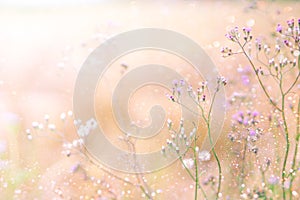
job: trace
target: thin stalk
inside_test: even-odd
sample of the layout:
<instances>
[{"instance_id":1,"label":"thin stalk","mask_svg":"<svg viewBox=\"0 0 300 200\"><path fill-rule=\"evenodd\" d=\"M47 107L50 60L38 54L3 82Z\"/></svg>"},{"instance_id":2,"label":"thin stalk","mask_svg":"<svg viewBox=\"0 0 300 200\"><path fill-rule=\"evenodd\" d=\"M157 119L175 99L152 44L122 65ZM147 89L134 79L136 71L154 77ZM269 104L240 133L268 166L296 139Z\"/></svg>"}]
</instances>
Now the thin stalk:
<instances>
[{"instance_id":1,"label":"thin stalk","mask_svg":"<svg viewBox=\"0 0 300 200\"><path fill-rule=\"evenodd\" d=\"M192 179L195 183L196 181L195 177L194 177L189 169L185 164L183 161L182 156L180 156L179 159L181 163L184 167L186 171L187 171L189 175ZM205 199L208 199L206 194L200 183L198 183L198 187L199 187Z\"/></svg>"},{"instance_id":2,"label":"thin stalk","mask_svg":"<svg viewBox=\"0 0 300 200\"><path fill-rule=\"evenodd\" d=\"M238 45L241 47L244 54L249 62L255 73L260 85L268 99L269 99L271 104L278 110L280 111L282 117L283 123L283 128L285 133L286 147L284 158L284 159L281 176L282 180L282 185L283 199L285 200L286 198L286 191L284 185L286 177L286 166L288 158L289 150L290 147L289 134L286 116L285 113L285 100L286 94L288 94L292 88L293 88L297 81L292 84L289 89L285 92L283 90L282 75L281 73L280 79L279 86L281 94L281 108L279 108L277 104L272 100L270 96L262 82L259 75L256 71L254 64L239 41L237 41ZM298 74L297 79L298 81L299 75L299 74Z\"/></svg>"},{"instance_id":3,"label":"thin stalk","mask_svg":"<svg viewBox=\"0 0 300 200\"><path fill-rule=\"evenodd\" d=\"M218 175L219 173L218 180L218 187L216 196L216 200L220 197L219 196L221 189L222 172L220 161L216 153L213 143L211 135L211 130L210 125L211 117L212 107L214 103L216 96L216 95L219 90L220 84L219 82L215 92L214 93L210 107L208 114L207 126L208 130L208 134L210 142L210 143L212 146L212 151L215 158L217 162L218 168Z\"/></svg>"},{"instance_id":4,"label":"thin stalk","mask_svg":"<svg viewBox=\"0 0 300 200\"><path fill-rule=\"evenodd\" d=\"M282 82L282 75L280 78L280 84L281 100L281 113L283 122L283 126L285 134L286 146L284 157L284 161L283 162L281 178L282 178L282 185L283 199L285 200L286 198L286 190L284 186L286 178L286 166L288 158L290 145L289 137L289 133L288 128L287 121L285 113L285 95L283 91Z\"/></svg>"},{"instance_id":5,"label":"thin stalk","mask_svg":"<svg viewBox=\"0 0 300 200\"><path fill-rule=\"evenodd\" d=\"M243 52L251 66L254 71L256 76L258 80L260 85L264 92L270 102L277 110L281 111L281 107L280 109L272 99L268 92L267 92L266 88L262 82L262 81L259 75L256 71L256 70L255 66L251 59L248 55L244 48L238 40L237 43L241 48Z\"/></svg>"},{"instance_id":6,"label":"thin stalk","mask_svg":"<svg viewBox=\"0 0 300 200\"><path fill-rule=\"evenodd\" d=\"M297 115L296 126L297 124L296 131L296 142L294 152L292 164L292 167L293 173L297 172L296 167L296 161L298 150L299 141L300 137L300 124L299 126L300 122L300 98L299 96L298 103ZM290 187L289 190L290 200L292 200L292 188L291 190L293 183L293 182L296 177L297 176L293 175L292 176L290 183Z\"/></svg>"},{"instance_id":7,"label":"thin stalk","mask_svg":"<svg viewBox=\"0 0 300 200\"><path fill-rule=\"evenodd\" d=\"M197 158L196 149L197 143L196 145L196 140L194 140L194 147L193 149L194 157L195 173L195 192L194 199L197 200L198 198L198 185L199 183L198 170Z\"/></svg>"},{"instance_id":8,"label":"thin stalk","mask_svg":"<svg viewBox=\"0 0 300 200\"><path fill-rule=\"evenodd\" d=\"M242 163L241 179L240 182L240 194L242 191L242 187L243 189L242 185L244 184L244 180L245 174L244 175L245 171L245 160L247 148L247 139L245 139L243 152Z\"/></svg>"},{"instance_id":9,"label":"thin stalk","mask_svg":"<svg viewBox=\"0 0 300 200\"><path fill-rule=\"evenodd\" d=\"M210 143L212 147L212 149L213 155L217 162L218 168L218 186L216 196L216 200L218 200L221 189L222 171L221 164L214 147L211 135L211 129L210 125L211 119L212 107L214 103L216 96L216 95L219 90L220 84L222 83L218 83L218 85L213 95L212 99L208 113L208 117L205 116L204 110L200 104L193 99L193 100L197 105L200 109L202 118L203 118L206 124Z\"/></svg>"}]
</instances>

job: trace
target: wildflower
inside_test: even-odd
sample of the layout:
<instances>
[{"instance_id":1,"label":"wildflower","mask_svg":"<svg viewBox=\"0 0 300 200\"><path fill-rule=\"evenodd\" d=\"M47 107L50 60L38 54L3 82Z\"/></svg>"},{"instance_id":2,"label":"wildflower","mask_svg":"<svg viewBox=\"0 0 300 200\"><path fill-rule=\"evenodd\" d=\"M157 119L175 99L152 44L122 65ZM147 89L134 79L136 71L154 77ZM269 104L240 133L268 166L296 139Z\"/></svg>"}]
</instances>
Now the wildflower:
<instances>
[{"instance_id":1,"label":"wildflower","mask_svg":"<svg viewBox=\"0 0 300 200\"><path fill-rule=\"evenodd\" d=\"M170 129L172 127L172 123L171 119L168 119L167 122L167 127Z\"/></svg>"},{"instance_id":2,"label":"wildflower","mask_svg":"<svg viewBox=\"0 0 300 200\"><path fill-rule=\"evenodd\" d=\"M202 184L207 185L211 183L213 186L215 184L216 178L212 175L211 175L202 182L204 183Z\"/></svg>"},{"instance_id":3,"label":"wildflower","mask_svg":"<svg viewBox=\"0 0 300 200\"><path fill-rule=\"evenodd\" d=\"M225 86L227 83L227 81L225 77L223 76L219 77L218 76L218 81L216 82L221 83Z\"/></svg>"},{"instance_id":4,"label":"wildflower","mask_svg":"<svg viewBox=\"0 0 300 200\"><path fill-rule=\"evenodd\" d=\"M92 128L92 130L96 128L98 124L97 125L97 121L93 118L89 119L86 123L86 127L87 125L91 130Z\"/></svg>"},{"instance_id":5,"label":"wildflower","mask_svg":"<svg viewBox=\"0 0 300 200\"><path fill-rule=\"evenodd\" d=\"M39 123L35 121L33 123L32 121L32 126L35 130L36 129L39 127Z\"/></svg>"},{"instance_id":6,"label":"wildflower","mask_svg":"<svg viewBox=\"0 0 300 200\"><path fill-rule=\"evenodd\" d=\"M170 95L169 98L171 101L175 102L175 100L174 96Z\"/></svg>"},{"instance_id":7,"label":"wildflower","mask_svg":"<svg viewBox=\"0 0 300 200\"><path fill-rule=\"evenodd\" d=\"M180 81L180 85L183 86L185 85L185 81L181 79Z\"/></svg>"},{"instance_id":8,"label":"wildflower","mask_svg":"<svg viewBox=\"0 0 300 200\"><path fill-rule=\"evenodd\" d=\"M48 128L50 131L54 131L56 128L57 127L53 124L49 124L48 127Z\"/></svg>"},{"instance_id":9,"label":"wildflower","mask_svg":"<svg viewBox=\"0 0 300 200\"><path fill-rule=\"evenodd\" d=\"M245 27L242 29L245 34L249 34L251 32L251 28L249 27Z\"/></svg>"},{"instance_id":10,"label":"wildflower","mask_svg":"<svg viewBox=\"0 0 300 200\"><path fill-rule=\"evenodd\" d=\"M76 164L72 166L70 171L72 172L70 173L74 173L77 172L80 168L80 163L76 163Z\"/></svg>"},{"instance_id":11,"label":"wildflower","mask_svg":"<svg viewBox=\"0 0 300 200\"><path fill-rule=\"evenodd\" d=\"M178 85L178 80L173 80L172 83L175 87L176 86Z\"/></svg>"},{"instance_id":12,"label":"wildflower","mask_svg":"<svg viewBox=\"0 0 300 200\"><path fill-rule=\"evenodd\" d=\"M290 19L292 20L287 20L287 22L288 26L292 29L294 26L294 19Z\"/></svg>"},{"instance_id":13,"label":"wildflower","mask_svg":"<svg viewBox=\"0 0 300 200\"><path fill-rule=\"evenodd\" d=\"M79 119L75 120L73 122L75 126L79 125L83 122Z\"/></svg>"},{"instance_id":14,"label":"wildflower","mask_svg":"<svg viewBox=\"0 0 300 200\"><path fill-rule=\"evenodd\" d=\"M255 41L256 47L258 50L259 52L261 50L262 46L261 39L257 38Z\"/></svg>"},{"instance_id":15,"label":"wildflower","mask_svg":"<svg viewBox=\"0 0 300 200\"><path fill-rule=\"evenodd\" d=\"M242 77L242 83L245 85L249 85L250 81L248 75L242 75L241 79Z\"/></svg>"},{"instance_id":16,"label":"wildflower","mask_svg":"<svg viewBox=\"0 0 300 200\"><path fill-rule=\"evenodd\" d=\"M165 148L166 147L162 146L161 151L164 155L165 152Z\"/></svg>"},{"instance_id":17,"label":"wildflower","mask_svg":"<svg viewBox=\"0 0 300 200\"><path fill-rule=\"evenodd\" d=\"M275 65L275 61L273 57L272 59L269 60L269 66L271 67Z\"/></svg>"},{"instance_id":18,"label":"wildflower","mask_svg":"<svg viewBox=\"0 0 300 200\"><path fill-rule=\"evenodd\" d=\"M176 90L178 95L181 95L182 91L181 87L177 87Z\"/></svg>"},{"instance_id":19,"label":"wildflower","mask_svg":"<svg viewBox=\"0 0 300 200\"><path fill-rule=\"evenodd\" d=\"M204 150L204 151L199 152L199 153L198 157L200 161L209 161L211 158L211 154L207 151Z\"/></svg>"},{"instance_id":20,"label":"wildflower","mask_svg":"<svg viewBox=\"0 0 300 200\"><path fill-rule=\"evenodd\" d=\"M67 113L69 117L73 116L73 112L70 110L71 111L67 111L69 112Z\"/></svg>"},{"instance_id":21,"label":"wildflower","mask_svg":"<svg viewBox=\"0 0 300 200\"><path fill-rule=\"evenodd\" d=\"M183 162L184 166L189 169L192 169L194 165L194 160L191 158L187 158L189 159L184 159Z\"/></svg>"},{"instance_id":22,"label":"wildflower","mask_svg":"<svg viewBox=\"0 0 300 200\"><path fill-rule=\"evenodd\" d=\"M226 36L225 37L232 41L234 41L234 39L232 35L228 33L224 35Z\"/></svg>"},{"instance_id":23,"label":"wildflower","mask_svg":"<svg viewBox=\"0 0 300 200\"><path fill-rule=\"evenodd\" d=\"M238 27L236 27L231 30L226 34L225 33L225 37L226 37L230 40L234 42L238 41L238 40L240 36L238 29Z\"/></svg>"},{"instance_id":24,"label":"wildflower","mask_svg":"<svg viewBox=\"0 0 300 200\"><path fill-rule=\"evenodd\" d=\"M257 117L259 114L259 112L257 111L253 111L252 114L253 117Z\"/></svg>"},{"instance_id":25,"label":"wildflower","mask_svg":"<svg viewBox=\"0 0 300 200\"><path fill-rule=\"evenodd\" d=\"M88 126L80 125L80 126L77 132L78 132L79 136L83 137L88 135L90 132L90 128Z\"/></svg>"},{"instance_id":26,"label":"wildflower","mask_svg":"<svg viewBox=\"0 0 300 200\"><path fill-rule=\"evenodd\" d=\"M271 175L268 180L269 184L274 185L278 184L280 179L278 176Z\"/></svg>"},{"instance_id":27,"label":"wildflower","mask_svg":"<svg viewBox=\"0 0 300 200\"><path fill-rule=\"evenodd\" d=\"M249 131L249 135L252 136L256 136L256 131L252 129Z\"/></svg>"},{"instance_id":28,"label":"wildflower","mask_svg":"<svg viewBox=\"0 0 300 200\"><path fill-rule=\"evenodd\" d=\"M280 51L280 47L277 43L277 45L275 45L275 50L278 54Z\"/></svg>"},{"instance_id":29,"label":"wildflower","mask_svg":"<svg viewBox=\"0 0 300 200\"><path fill-rule=\"evenodd\" d=\"M284 44L288 47L292 44L287 40L284 40Z\"/></svg>"},{"instance_id":30,"label":"wildflower","mask_svg":"<svg viewBox=\"0 0 300 200\"><path fill-rule=\"evenodd\" d=\"M191 85L190 84L187 88L187 92L190 93L194 90L193 89Z\"/></svg>"},{"instance_id":31,"label":"wildflower","mask_svg":"<svg viewBox=\"0 0 300 200\"><path fill-rule=\"evenodd\" d=\"M258 152L258 148L254 146L255 147L252 147L251 151L255 154L259 153Z\"/></svg>"},{"instance_id":32,"label":"wildflower","mask_svg":"<svg viewBox=\"0 0 300 200\"><path fill-rule=\"evenodd\" d=\"M66 118L66 113L62 112L64 113L61 113L60 117L63 122Z\"/></svg>"},{"instance_id":33,"label":"wildflower","mask_svg":"<svg viewBox=\"0 0 300 200\"><path fill-rule=\"evenodd\" d=\"M47 123L48 122L50 117L48 114L45 114L44 119Z\"/></svg>"},{"instance_id":34,"label":"wildflower","mask_svg":"<svg viewBox=\"0 0 300 200\"><path fill-rule=\"evenodd\" d=\"M281 24L278 24L276 30L277 32L282 33L283 28L282 28Z\"/></svg>"},{"instance_id":35,"label":"wildflower","mask_svg":"<svg viewBox=\"0 0 300 200\"><path fill-rule=\"evenodd\" d=\"M232 49L231 49L227 47L222 47L220 51L221 51L221 53L226 54L222 56L224 57L232 55Z\"/></svg>"}]
</instances>

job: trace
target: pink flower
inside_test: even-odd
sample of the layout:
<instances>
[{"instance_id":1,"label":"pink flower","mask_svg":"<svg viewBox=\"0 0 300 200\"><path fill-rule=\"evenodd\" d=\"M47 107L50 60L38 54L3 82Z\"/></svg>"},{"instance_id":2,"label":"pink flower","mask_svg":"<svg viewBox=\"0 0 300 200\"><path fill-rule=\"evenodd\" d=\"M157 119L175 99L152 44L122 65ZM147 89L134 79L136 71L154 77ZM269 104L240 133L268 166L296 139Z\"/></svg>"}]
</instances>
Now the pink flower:
<instances>
[{"instance_id":1,"label":"pink flower","mask_svg":"<svg viewBox=\"0 0 300 200\"><path fill-rule=\"evenodd\" d=\"M282 24L278 24L276 30L277 32L282 33L282 29L283 29L281 25Z\"/></svg>"}]
</instances>

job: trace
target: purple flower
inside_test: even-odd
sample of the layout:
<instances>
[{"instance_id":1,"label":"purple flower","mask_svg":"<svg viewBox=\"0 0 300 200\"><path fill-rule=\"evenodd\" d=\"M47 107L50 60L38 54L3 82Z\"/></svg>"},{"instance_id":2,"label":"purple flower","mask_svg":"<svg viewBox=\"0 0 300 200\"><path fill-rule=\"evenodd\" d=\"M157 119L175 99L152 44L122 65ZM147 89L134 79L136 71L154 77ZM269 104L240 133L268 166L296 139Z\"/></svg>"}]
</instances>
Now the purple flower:
<instances>
[{"instance_id":1,"label":"purple flower","mask_svg":"<svg viewBox=\"0 0 300 200\"><path fill-rule=\"evenodd\" d=\"M244 117L244 113L241 111L239 111L238 114L242 119Z\"/></svg>"},{"instance_id":2,"label":"purple flower","mask_svg":"<svg viewBox=\"0 0 300 200\"><path fill-rule=\"evenodd\" d=\"M243 29L244 33L250 34L249 33L251 32L251 28L249 27L244 27Z\"/></svg>"},{"instance_id":3,"label":"purple flower","mask_svg":"<svg viewBox=\"0 0 300 200\"><path fill-rule=\"evenodd\" d=\"M279 25L278 23L276 31L280 33L282 33L282 29L283 29L280 23Z\"/></svg>"},{"instance_id":4,"label":"purple flower","mask_svg":"<svg viewBox=\"0 0 300 200\"><path fill-rule=\"evenodd\" d=\"M242 77L242 83L245 85L249 85L250 81L248 76L246 75L242 75L241 79Z\"/></svg>"},{"instance_id":5,"label":"purple flower","mask_svg":"<svg viewBox=\"0 0 300 200\"><path fill-rule=\"evenodd\" d=\"M70 171L72 172L70 173L74 173L78 171L80 167L80 163L76 163L76 164L72 166Z\"/></svg>"},{"instance_id":6,"label":"purple flower","mask_svg":"<svg viewBox=\"0 0 300 200\"><path fill-rule=\"evenodd\" d=\"M260 51L262 47L262 43L261 38L256 38L255 42L256 46L256 48Z\"/></svg>"},{"instance_id":7,"label":"purple flower","mask_svg":"<svg viewBox=\"0 0 300 200\"><path fill-rule=\"evenodd\" d=\"M229 33L225 34L225 37L228 38L228 39L233 41L233 36L230 34Z\"/></svg>"},{"instance_id":8,"label":"purple flower","mask_svg":"<svg viewBox=\"0 0 300 200\"><path fill-rule=\"evenodd\" d=\"M259 112L257 111L253 111L252 113L253 117L257 117L259 114Z\"/></svg>"},{"instance_id":9,"label":"purple flower","mask_svg":"<svg viewBox=\"0 0 300 200\"><path fill-rule=\"evenodd\" d=\"M285 45L288 46L289 46L289 41L288 40L284 40Z\"/></svg>"},{"instance_id":10,"label":"purple flower","mask_svg":"<svg viewBox=\"0 0 300 200\"><path fill-rule=\"evenodd\" d=\"M290 28L293 28L294 26L294 19L290 19L292 20L287 20L287 23Z\"/></svg>"},{"instance_id":11,"label":"purple flower","mask_svg":"<svg viewBox=\"0 0 300 200\"><path fill-rule=\"evenodd\" d=\"M271 175L268 180L269 184L274 185L278 184L280 179L278 176Z\"/></svg>"},{"instance_id":12,"label":"purple flower","mask_svg":"<svg viewBox=\"0 0 300 200\"><path fill-rule=\"evenodd\" d=\"M177 84L178 86L178 80L174 80L173 79L172 84L176 86Z\"/></svg>"},{"instance_id":13,"label":"purple flower","mask_svg":"<svg viewBox=\"0 0 300 200\"><path fill-rule=\"evenodd\" d=\"M252 137L256 135L256 131L251 129L249 132L249 135Z\"/></svg>"},{"instance_id":14,"label":"purple flower","mask_svg":"<svg viewBox=\"0 0 300 200\"><path fill-rule=\"evenodd\" d=\"M249 120L247 116L244 120L244 124L245 126L249 125Z\"/></svg>"},{"instance_id":15,"label":"purple flower","mask_svg":"<svg viewBox=\"0 0 300 200\"><path fill-rule=\"evenodd\" d=\"M185 81L181 79L180 81L180 85L183 86L185 85Z\"/></svg>"},{"instance_id":16,"label":"purple flower","mask_svg":"<svg viewBox=\"0 0 300 200\"><path fill-rule=\"evenodd\" d=\"M180 87L176 87L178 88L176 89L178 94L181 94L182 90Z\"/></svg>"}]
</instances>

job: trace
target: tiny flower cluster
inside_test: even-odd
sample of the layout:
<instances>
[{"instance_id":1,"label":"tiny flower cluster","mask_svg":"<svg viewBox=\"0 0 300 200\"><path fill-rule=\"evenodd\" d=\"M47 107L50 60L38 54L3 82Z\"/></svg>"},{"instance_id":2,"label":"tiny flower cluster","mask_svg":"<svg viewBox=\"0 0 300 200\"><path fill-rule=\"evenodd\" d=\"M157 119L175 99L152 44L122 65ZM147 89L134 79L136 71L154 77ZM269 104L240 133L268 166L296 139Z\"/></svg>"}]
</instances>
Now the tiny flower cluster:
<instances>
[{"instance_id":1,"label":"tiny flower cluster","mask_svg":"<svg viewBox=\"0 0 300 200\"><path fill-rule=\"evenodd\" d=\"M173 80L172 85L172 93L171 95L169 94L166 95L168 99L174 102L176 102L180 99L180 95L181 96L183 92L183 88L185 85L185 81L183 80Z\"/></svg>"},{"instance_id":2,"label":"tiny flower cluster","mask_svg":"<svg viewBox=\"0 0 300 200\"><path fill-rule=\"evenodd\" d=\"M291 54L297 57L300 55L300 17L298 20L298 24L296 24L294 19L288 20L287 21L287 27L285 30L281 24L278 24L276 30L282 37L283 39L283 45L284 45L290 49Z\"/></svg>"},{"instance_id":3,"label":"tiny flower cluster","mask_svg":"<svg viewBox=\"0 0 300 200\"><path fill-rule=\"evenodd\" d=\"M232 118L233 120L232 127L232 131L228 134L229 139L233 142L237 141L239 144L241 141L245 141L249 150L250 151L256 154L258 153L258 149L255 143L257 142L260 137L263 133L264 130L262 128L258 127L257 126L259 122L259 113L256 111L250 111L244 112L240 111L235 114L234 114Z\"/></svg>"},{"instance_id":4,"label":"tiny flower cluster","mask_svg":"<svg viewBox=\"0 0 300 200\"><path fill-rule=\"evenodd\" d=\"M181 119L180 122L179 130L178 131L174 129L174 122L173 124L172 120L168 119L167 121L167 125L170 133L171 139L167 139L166 143L166 147L164 146L162 146L161 151L164 155L166 153L166 149L171 150L171 151L176 150L174 151L178 154L184 153L181 151L183 148L184 152L189 145L190 145L193 138L196 133L196 128L192 128L194 129L190 132L189 136L186 135L186 131L184 127L184 119Z\"/></svg>"},{"instance_id":5,"label":"tiny flower cluster","mask_svg":"<svg viewBox=\"0 0 300 200\"><path fill-rule=\"evenodd\" d=\"M240 37L240 33L238 27L236 27L232 29L226 34L225 35L226 38L234 42L237 42L238 41Z\"/></svg>"},{"instance_id":6,"label":"tiny flower cluster","mask_svg":"<svg viewBox=\"0 0 300 200\"><path fill-rule=\"evenodd\" d=\"M74 121L74 124L79 127L77 131L77 133L78 133L80 137L84 137L89 135L89 134L92 130L96 129L97 125L98 127L97 121L93 118L92 118L87 121L86 121L85 125L81 124L81 120L78 120Z\"/></svg>"},{"instance_id":7,"label":"tiny flower cluster","mask_svg":"<svg viewBox=\"0 0 300 200\"><path fill-rule=\"evenodd\" d=\"M186 155L186 151L194 144L194 142L197 138L197 130L198 129L194 128L190 131L188 135L185 134L184 121L183 119L180 120L180 124L179 129L177 132L174 128L174 123L169 118L167 121L167 125L171 135L170 134L171 138L166 140L166 146L162 146L161 151L164 155L168 152L174 152L178 155L181 156ZM199 162L205 162L210 160L211 156L210 152L206 151L207 150L199 151L199 146L194 146L195 150L197 154ZM182 161L185 168L191 169L195 166L194 165L195 160L191 158L186 158L182 160Z\"/></svg>"},{"instance_id":8,"label":"tiny flower cluster","mask_svg":"<svg viewBox=\"0 0 300 200\"><path fill-rule=\"evenodd\" d=\"M257 111L248 111L244 112L242 111L238 111L237 113L232 116L232 118L234 122L234 124L242 124L246 127L253 125L255 125L259 122L257 118L258 118L259 114L259 112Z\"/></svg>"},{"instance_id":9,"label":"tiny flower cluster","mask_svg":"<svg viewBox=\"0 0 300 200\"><path fill-rule=\"evenodd\" d=\"M66 141L65 141L62 146L63 147L62 154L68 157L70 157L72 154L80 152L82 150L84 143L85 142L81 139L76 139L70 142Z\"/></svg>"},{"instance_id":10,"label":"tiny flower cluster","mask_svg":"<svg viewBox=\"0 0 300 200\"><path fill-rule=\"evenodd\" d=\"M26 135L28 140L32 140L33 138L33 134L36 133L34 134L40 133L44 133L50 131L54 133L59 134L59 132L56 125L52 123L50 123L50 116L47 114L45 114L44 117L44 122L33 121L32 124L32 129L29 128L25 130ZM61 112L60 118L64 123L67 118L67 117L71 117L73 116L73 112L71 111L66 112L68 113L63 112L62 114Z\"/></svg>"},{"instance_id":11,"label":"tiny flower cluster","mask_svg":"<svg viewBox=\"0 0 300 200\"><path fill-rule=\"evenodd\" d=\"M239 27L236 27L232 29L226 34L225 35L226 38L234 42L238 42L241 37L241 34L238 28ZM243 36L243 40L244 38L245 42L247 42L251 40L252 40L251 29L250 27L243 27L242 29L244 35Z\"/></svg>"}]
</instances>

